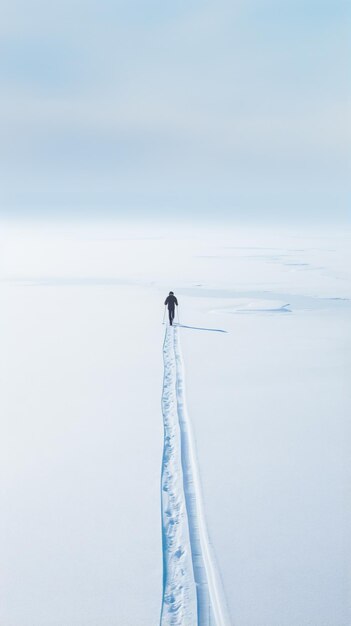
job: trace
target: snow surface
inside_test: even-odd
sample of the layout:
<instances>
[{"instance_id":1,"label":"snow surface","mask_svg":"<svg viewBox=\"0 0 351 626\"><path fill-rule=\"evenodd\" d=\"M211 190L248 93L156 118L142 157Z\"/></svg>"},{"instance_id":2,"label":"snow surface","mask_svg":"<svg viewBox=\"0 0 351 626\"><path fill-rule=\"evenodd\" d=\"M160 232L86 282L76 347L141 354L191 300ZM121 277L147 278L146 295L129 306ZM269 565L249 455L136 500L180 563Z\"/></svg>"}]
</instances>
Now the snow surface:
<instances>
[{"instance_id":1,"label":"snow surface","mask_svg":"<svg viewBox=\"0 0 351 626\"><path fill-rule=\"evenodd\" d=\"M179 299L180 326L177 330L182 345L187 385L187 404L194 434L205 521L212 553L212 562L233 626L349 626L351 619L349 598L350 578L350 388L350 247L348 233L271 232L261 229L190 229L124 224L31 225L2 223L0 233L0 342L1 416L0 465L2 504L0 543L2 561L0 623L6 626L149 626L159 624L163 593L163 564L160 491L163 439L163 424L160 400L162 390L163 300L171 288ZM187 546L187 574L191 569L189 522L180 533L180 546ZM172 475L181 489L179 449L173 460L179 469ZM194 590L189 573L189 610L194 611Z\"/></svg>"}]
</instances>

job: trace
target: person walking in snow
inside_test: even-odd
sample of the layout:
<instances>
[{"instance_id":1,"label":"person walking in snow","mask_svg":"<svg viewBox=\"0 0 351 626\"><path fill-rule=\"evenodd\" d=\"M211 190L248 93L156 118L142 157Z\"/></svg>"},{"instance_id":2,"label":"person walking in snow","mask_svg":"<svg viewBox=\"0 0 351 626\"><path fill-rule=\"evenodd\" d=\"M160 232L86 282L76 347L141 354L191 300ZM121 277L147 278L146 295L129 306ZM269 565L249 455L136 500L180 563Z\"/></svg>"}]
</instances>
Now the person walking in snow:
<instances>
[{"instance_id":1,"label":"person walking in snow","mask_svg":"<svg viewBox=\"0 0 351 626\"><path fill-rule=\"evenodd\" d=\"M174 296L174 292L170 290L169 294L166 299L164 304L168 307L169 319L170 324L172 327L175 314L175 305L178 306L178 302L176 297Z\"/></svg>"}]
</instances>

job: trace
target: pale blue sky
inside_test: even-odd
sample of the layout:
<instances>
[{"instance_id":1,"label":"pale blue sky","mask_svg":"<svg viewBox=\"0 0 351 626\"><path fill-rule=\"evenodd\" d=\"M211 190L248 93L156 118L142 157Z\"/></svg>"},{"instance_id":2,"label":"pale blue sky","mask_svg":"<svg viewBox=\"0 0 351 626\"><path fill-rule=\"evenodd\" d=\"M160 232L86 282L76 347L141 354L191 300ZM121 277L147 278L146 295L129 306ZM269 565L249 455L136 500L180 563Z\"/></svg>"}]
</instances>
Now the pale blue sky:
<instances>
[{"instance_id":1,"label":"pale blue sky","mask_svg":"<svg viewBox=\"0 0 351 626\"><path fill-rule=\"evenodd\" d=\"M169 3L152 0L62 0L58 4L43 0L2 0L0 35L1 140L0 145L1 189L1 215L48 215L87 214L181 215L288 221L295 218L338 220L346 218L348 189L349 125L347 114L350 79L350 22L348 2L341 0L240 0L176 1Z\"/></svg>"}]
</instances>

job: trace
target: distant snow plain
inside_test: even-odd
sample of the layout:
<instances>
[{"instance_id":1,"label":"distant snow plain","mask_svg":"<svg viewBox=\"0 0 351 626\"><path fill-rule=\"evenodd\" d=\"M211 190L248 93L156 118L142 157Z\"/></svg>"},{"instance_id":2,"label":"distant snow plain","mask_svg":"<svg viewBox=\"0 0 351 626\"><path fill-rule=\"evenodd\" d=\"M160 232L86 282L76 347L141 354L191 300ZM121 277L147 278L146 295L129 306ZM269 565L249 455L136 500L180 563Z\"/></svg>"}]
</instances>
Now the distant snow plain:
<instances>
[{"instance_id":1,"label":"distant snow plain","mask_svg":"<svg viewBox=\"0 0 351 626\"><path fill-rule=\"evenodd\" d=\"M234 626L349 626L350 622L350 399L350 240L347 232L278 231L260 228L201 228L107 223L85 224L27 224L3 223L0 230L1 436L1 515L2 597L0 621L3 626L150 626L159 624L162 597L161 468L163 443L162 392L163 300L171 289L179 298L180 335L185 370L187 407L194 434L207 530L231 621Z\"/></svg>"}]
</instances>

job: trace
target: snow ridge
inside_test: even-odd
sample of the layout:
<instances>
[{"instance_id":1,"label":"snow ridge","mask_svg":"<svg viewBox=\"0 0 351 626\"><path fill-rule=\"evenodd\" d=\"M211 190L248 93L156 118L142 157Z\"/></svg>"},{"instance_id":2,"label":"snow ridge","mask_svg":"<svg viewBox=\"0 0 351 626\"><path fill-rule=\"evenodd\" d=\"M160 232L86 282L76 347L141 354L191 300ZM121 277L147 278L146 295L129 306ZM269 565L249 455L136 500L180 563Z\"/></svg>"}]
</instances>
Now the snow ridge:
<instances>
[{"instance_id":1,"label":"snow ridge","mask_svg":"<svg viewBox=\"0 0 351 626\"><path fill-rule=\"evenodd\" d=\"M163 349L164 361L164 376L162 398L162 408L164 423L164 448L161 477L161 495L164 581L160 626L229 626L230 623L213 560L205 523L193 439L185 402L184 371L178 328L169 326L166 330Z\"/></svg>"}]
</instances>

